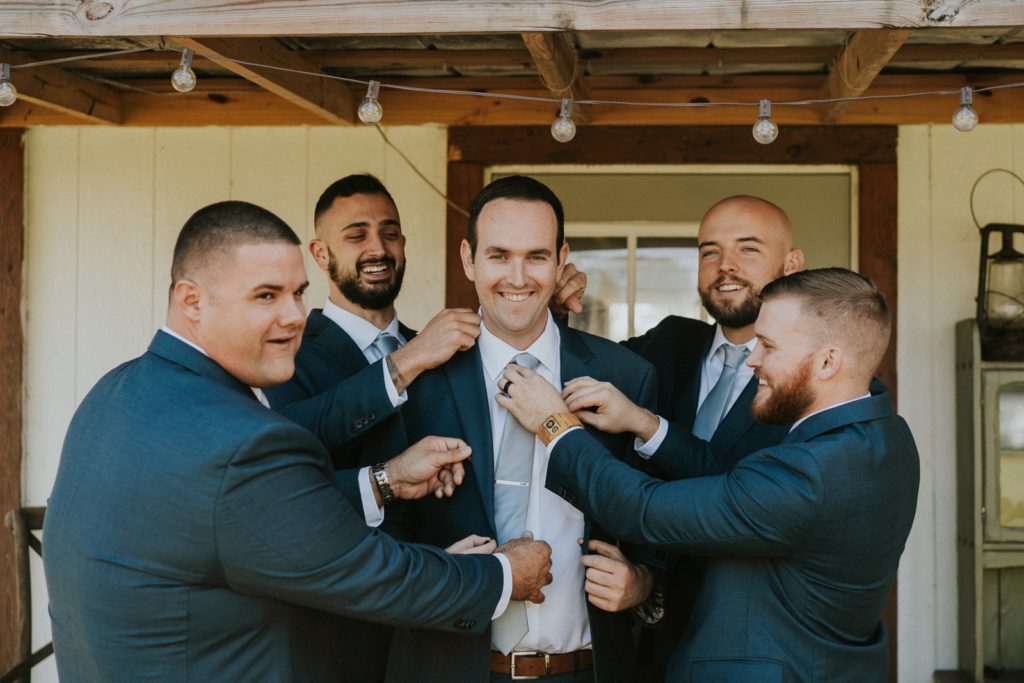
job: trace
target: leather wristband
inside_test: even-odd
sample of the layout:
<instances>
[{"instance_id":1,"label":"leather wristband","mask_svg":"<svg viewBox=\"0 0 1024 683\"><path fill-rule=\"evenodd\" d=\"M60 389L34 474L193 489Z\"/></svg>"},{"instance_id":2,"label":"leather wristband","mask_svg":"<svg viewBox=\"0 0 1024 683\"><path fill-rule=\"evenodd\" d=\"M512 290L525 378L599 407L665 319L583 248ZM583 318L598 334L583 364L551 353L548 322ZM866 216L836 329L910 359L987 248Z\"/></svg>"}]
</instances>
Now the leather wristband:
<instances>
[{"instance_id":1,"label":"leather wristband","mask_svg":"<svg viewBox=\"0 0 1024 683\"><path fill-rule=\"evenodd\" d=\"M370 467L371 473L381 498L383 505L387 506L395 501L395 496L385 469L384 463L378 463Z\"/></svg>"},{"instance_id":2,"label":"leather wristband","mask_svg":"<svg viewBox=\"0 0 1024 683\"><path fill-rule=\"evenodd\" d=\"M570 428L578 426L582 427L582 423L577 416L570 412L559 412L551 415L544 419L538 429L538 435L543 445L547 446L552 440Z\"/></svg>"}]
</instances>

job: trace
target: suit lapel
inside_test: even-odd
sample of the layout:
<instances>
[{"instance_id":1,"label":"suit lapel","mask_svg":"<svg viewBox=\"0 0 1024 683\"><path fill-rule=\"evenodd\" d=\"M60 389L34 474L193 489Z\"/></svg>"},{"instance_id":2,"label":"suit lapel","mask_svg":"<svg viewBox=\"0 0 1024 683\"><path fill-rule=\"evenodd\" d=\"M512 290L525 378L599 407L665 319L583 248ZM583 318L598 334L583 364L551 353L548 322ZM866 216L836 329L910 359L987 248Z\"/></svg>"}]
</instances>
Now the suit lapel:
<instances>
[{"instance_id":1,"label":"suit lapel","mask_svg":"<svg viewBox=\"0 0 1024 683\"><path fill-rule=\"evenodd\" d=\"M559 355L560 369L560 380L563 385L570 380L583 376L593 375L597 367L595 358L593 354L576 331L563 325L559 325L560 341L560 351Z\"/></svg>"},{"instance_id":2,"label":"suit lapel","mask_svg":"<svg viewBox=\"0 0 1024 683\"><path fill-rule=\"evenodd\" d=\"M457 354L442 367L450 386L450 390L466 442L472 449L471 465L493 534L494 514L493 490L494 480L493 466L494 460L492 430L490 423L489 405L485 390L485 382L479 350L475 345L471 350Z\"/></svg>"},{"instance_id":3,"label":"suit lapel","mask_svg":"<svg viewBox=\"0 0 1024 683\"><path fill-rule=\"evenodd\" d=\"M324 315L319 308L310 313L307 325L307 341L320 345L333 357L344 370L346 377L355 374L369 365L362 351L344 330Z\"/></svg>"},{"instance_id":4,"label":"suit lapel","mask_svg":"<svg viewBox=\"0 0 1024 683\"><path fill-rule=\"evenodd\" d=\"M673 421L688 431L692 430L696 415L699 399L701 381L704 365L704 360L710 348L714 335L715 326L708 326L702 339L693 345L681 345L679 351L680 355L679 366L685 369L677 375L688 378L687 383L680 383L679 390L675 397L672 417ZM700 354L693 354L693 347L699 345Z\"/></svg>"},{"instance_id":5,"label":"suit lapel","mask_svg":"<svg viewBox=\"0 0 1024 683\"><path fill-rule=\"evenodd\" d=\"M715 431L710 442L715 451L726 451L755 423L750 412L750 406L756 393L758 382L756 377L752 377L748 382L739 396Z\"/></svg>"}]
</instances>

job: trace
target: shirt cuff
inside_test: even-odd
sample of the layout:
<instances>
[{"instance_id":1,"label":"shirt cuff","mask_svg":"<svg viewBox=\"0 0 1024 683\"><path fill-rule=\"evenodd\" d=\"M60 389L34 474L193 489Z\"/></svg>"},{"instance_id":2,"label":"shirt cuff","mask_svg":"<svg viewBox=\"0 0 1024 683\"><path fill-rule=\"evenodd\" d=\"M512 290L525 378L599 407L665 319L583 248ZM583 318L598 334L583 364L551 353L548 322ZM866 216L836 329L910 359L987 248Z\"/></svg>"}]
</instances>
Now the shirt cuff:
<instances>
[{"instance_id":1,"label":"shirt cuff","mask_svg":"<svg viewBox=\"0 0 1024 683\"><path fill-rule=\"evenodd\" d=\"M556 444L567 434L577 430L582 429L582 427L578 426L573 426L558 435L548 443L546 447L548 456L550 456Z\"/></svg>"},{"instance_id":2,"label":"shirt cuff","mask_svg":"<svg viewBox=\"0 0 1024 683\"><path fill-rule=\"evenodd\" d=\"M378 527L384 521L384 512L383 508L377 505L370 480L369 471L370 467L362 467L358 473L358 482L364 518L366 525L372 528Z\"/></svg>"},{"instance_id":3,"label":"shirt cuff","mask_svg":"<svg viewBox=\"0 0 1024 683\"><path fill-rule=\"evenodd\" d=\"M658 415L659 423L658 428L652 437L647 442L643 442L639 437L635 439L634 446L635 450L642 458L646 460L651 458L662 444L667 435L668 428L668 424L667 420Z\"/></svg>"},{"instance_id":4,"label":"shirt cuff","mask_svg":"<svg viewBox=\"0 0 1024 683\"><path fill-rule=\"evenodd\" d=\"M503 615L509 605L513 586L511 565L509 559L502 553L494 553L493 557L497 558L501 564L503 575L503 587L501 595L494 612L492 620L496 619Z\"/></svg>"},{"instance_id":5,"label":"shirt cuff","mask_svg":"<svg viewBox=\"0 0 1024 683\"><path fill-rule=\"evenodd\" d=\"M385 387L389 399L393 407L398 408L408 400L407 390L399 394L390 374L386 360L382 360L381 365L383 369Z\"/></svg>"}]
</instances>

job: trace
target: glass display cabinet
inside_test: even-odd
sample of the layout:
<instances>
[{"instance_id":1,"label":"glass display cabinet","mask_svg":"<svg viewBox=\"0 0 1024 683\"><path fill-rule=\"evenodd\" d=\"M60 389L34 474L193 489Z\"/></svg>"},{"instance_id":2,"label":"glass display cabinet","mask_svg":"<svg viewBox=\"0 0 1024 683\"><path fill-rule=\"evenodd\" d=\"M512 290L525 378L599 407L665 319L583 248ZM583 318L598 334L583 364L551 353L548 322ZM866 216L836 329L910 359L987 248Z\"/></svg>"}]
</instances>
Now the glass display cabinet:
<instances>
[{"instance_id":1,"label":"glass display cabinet","mask_svg":"<svg viewBox=\"0 0 1024 683\"><path fill-rule=\"evenodd\" d=\"M989 678L1017 680L1024 672L1024 361L983 361L976 321L966 319L956 325L957 434L959 653L960 669L978 683Z\"/></svg>"}]
</instances>

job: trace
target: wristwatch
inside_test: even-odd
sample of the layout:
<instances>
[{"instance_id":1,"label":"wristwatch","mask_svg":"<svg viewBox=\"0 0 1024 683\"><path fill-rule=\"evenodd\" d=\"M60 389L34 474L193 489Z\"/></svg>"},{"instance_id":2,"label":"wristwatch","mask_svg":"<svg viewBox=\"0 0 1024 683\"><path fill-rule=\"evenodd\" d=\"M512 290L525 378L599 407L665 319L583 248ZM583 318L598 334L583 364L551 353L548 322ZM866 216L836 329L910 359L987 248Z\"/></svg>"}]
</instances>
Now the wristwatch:
<instances>
[{"instance_id":1,"label":"wristwatch","mask_svg":"<svg viewBox=\"0 0 1024 683\"><path fill-rule=\"evenodd\" d=\"M384 506L387 506L395 501L395 496L385 469L384 463L378 463L370 467L370 470Z\"/></svg>"},{"instance_id":2,"label":"wristwatch","mask_svg":"<svg viewBox=\"0 0 1024 683\"><path fill-rule=\"evenodd\" d=\"M570 412L559 412L551 415L543 420L538 430L538 435L543 445L547 446L555 437L563 433L571 427L583 425L577 416Z\"/></svg>"},{"instance_id":3,"label":"wristwatch","mask_svg":"<svg viewBox=\"0 0 1024 683\"><path fill-rule=\"evenodd\" d=\"M649 626L657 625L664 617L665 612L664 605L664 595L660 590L654 589L645 601L633 607L632 611L643 623Z\"/></svg>"}]
</instances>

